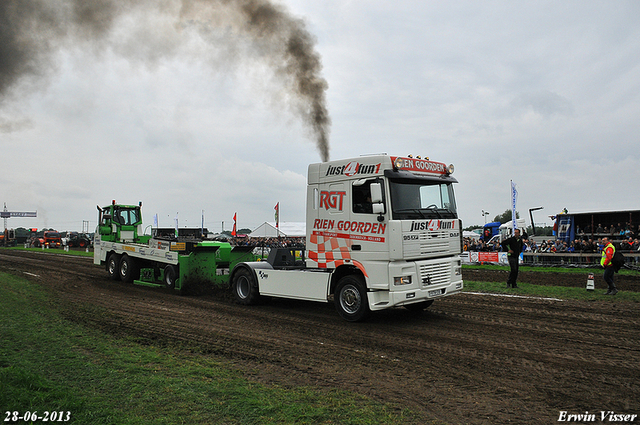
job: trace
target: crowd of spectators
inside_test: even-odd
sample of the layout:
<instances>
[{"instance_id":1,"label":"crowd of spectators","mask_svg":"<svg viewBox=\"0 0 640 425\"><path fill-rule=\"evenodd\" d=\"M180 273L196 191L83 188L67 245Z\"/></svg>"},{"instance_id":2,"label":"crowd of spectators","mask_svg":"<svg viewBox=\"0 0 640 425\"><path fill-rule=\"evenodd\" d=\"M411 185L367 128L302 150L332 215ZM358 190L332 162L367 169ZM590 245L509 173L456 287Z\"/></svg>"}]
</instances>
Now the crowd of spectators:
<instances>
[{"instance_id":1,"label":"crowd of spectators","mask_svg":"<svg viewBox=\"0 0 640 425\"><path fill-rule=\"evenodd\" d=\"M640 225L636 226L629 222L628 222L623 225L620 222L616 225L606 226L602 226L602 224L597 224L592 232L591 225L587 225L584 229L578 226L576 233L583 239L591 235L608 236L611 240L622 239L627 240L629 237L634 238L640 236Z\"/></svg>"},{"instance_id":2,"label":"crowd of spectators","mask_svg":"<svg viewBox=\"0 0 640 425\"><path fill-rule=\"evenodd\" d=\"M553 240L543 241L539 244L532 239L526 240L525 245L524 252L545 253L600 253L604 246L601 238L595 240L589 239L577 239L569 243L558 240ZM464 251L501 251L502 248L499 242L494 242L490 244L485 244L484 241L477 239L465 238L464 247ZM616 249L626 252L640 252L640 240L637 238L627 237L629 238L615 243Z\"/></svg>"},{"instance_id":3,"label":"crowd of spectators","mask_svg":"<svg viewBox=\"0 0 640 425\"><path fill-rule=\"evenodd\" d=\"M566 242L551 239L538 243L532 239L525 241L525 245L524 252L545 253L600 253L605 245L601 242L603 237L608 237L613 241L616 248L624 252L640 252L640 225L636 227L630 223L623 224L619 223L617 225L607 226L598 225L593 233L591 231L591 226L587 226L583 229L578 228L577 231L578 238L571 242ZM501 244L497 241L486 243L481 239L464 238L464 250L469 251L502 251Z\"/></svg>"},{"instance_id":4,"label":"crowd of spectators","mask_svg":"<svg viewBox=\"0 0 640 425\"><path fill-rule=\"evenodd\" d=\"M248 237L233 238L229 240L229 244L236 246L248 246L272 248L305 248L305 237L254 237L246 236Z\"/></svg>"}]
</instances>

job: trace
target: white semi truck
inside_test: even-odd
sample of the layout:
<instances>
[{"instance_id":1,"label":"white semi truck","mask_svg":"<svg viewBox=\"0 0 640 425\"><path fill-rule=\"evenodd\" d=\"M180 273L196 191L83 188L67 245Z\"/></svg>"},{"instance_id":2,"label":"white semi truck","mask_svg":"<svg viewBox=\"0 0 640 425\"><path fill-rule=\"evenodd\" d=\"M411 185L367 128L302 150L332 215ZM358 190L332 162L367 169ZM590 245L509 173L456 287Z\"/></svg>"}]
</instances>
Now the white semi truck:
<instances>
[{"instance_id":1,"label":"white semi truck","mask_svg":"<svg viewBox=\"0 0 640 425\"><path fill-rule=\"evenodd\" d=\"M351 159L311 164L308 169L306 229L306 253L298 253L305 261L295 261L296 256L292 249L275 250L267 262L260 261L239 263L231 273L231 286L236 299L240 304L252 304L262 296L268 296L320 301L333 301L340 316L349 321L359 321L371 312L397 306L404 306L410 309L425 309L436 299L461 292L463 288L461 269L462 228L457 213L453 185L458 182L451 176L454 166L419 158L376 155Z\"/></svg>"},{"instance_id":2,"label":"white semi truck","mask_svg":"<svg viewBox=\"0 0 640 425\"><path fill-rule=\"evenodd\" d=\"M309 165L308 173L306 236L306 248L272 248L267 261L257 261L245 247L233 247L226 243L193 240L184 242L170 236L141 236L142 224L141 205L112 204L99 209L99 225L96 232L94 263L104 266L112 278L150 285L163 284L169 288L184 289L191 282L218 284L229 284L237 302L246 305L257 303L262 297L278 297L334 303L341 317L349 321L362 321L370 312L398 306L419 310L429 307L435 299L459 293L463 288L461 269L462 227L458 218L453 188L453 166L420 158L376 155Z\"/></svg>"}]
</instances>

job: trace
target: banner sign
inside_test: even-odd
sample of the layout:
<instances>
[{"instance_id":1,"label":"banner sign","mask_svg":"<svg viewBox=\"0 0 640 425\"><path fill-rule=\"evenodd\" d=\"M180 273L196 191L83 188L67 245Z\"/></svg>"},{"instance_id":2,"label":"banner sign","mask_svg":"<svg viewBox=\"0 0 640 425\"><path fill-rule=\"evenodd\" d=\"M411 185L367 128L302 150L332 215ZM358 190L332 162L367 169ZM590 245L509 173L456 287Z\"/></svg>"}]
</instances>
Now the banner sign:
<instances>
[{"instance_id":1,"label":"banner sign","mask_svg":"<svg viewBox=\"0 0 640 425\"><path fill-rule=\"evenodd\" d=\"M21 217L37 217L37 212L18 212L0 211L0 218Z\"/></svg>"},{"instance_id":2,"label":"banner sign","mask_svg":"<svg viewBox=\"0 0 640 425\"><path fill-rule=\"evenodd\" d=\"M511 182L511 186L512 210L512 214L513 230L517 229L516 211L517 191L515 185L512 180Z\"/></svg>"},{"instance_id":3,"label":"banner sign","mask_svg":"<svg viewBox=\"0 0 640 425\"><path fill-rule=\"evenodd\" d=\"M474 264L487 264L508 265L508 259L507 252L463 252L461 256L463 263ZM524 255L520 254L519 263L522 264Z\"/></svg>"}]
</instances>

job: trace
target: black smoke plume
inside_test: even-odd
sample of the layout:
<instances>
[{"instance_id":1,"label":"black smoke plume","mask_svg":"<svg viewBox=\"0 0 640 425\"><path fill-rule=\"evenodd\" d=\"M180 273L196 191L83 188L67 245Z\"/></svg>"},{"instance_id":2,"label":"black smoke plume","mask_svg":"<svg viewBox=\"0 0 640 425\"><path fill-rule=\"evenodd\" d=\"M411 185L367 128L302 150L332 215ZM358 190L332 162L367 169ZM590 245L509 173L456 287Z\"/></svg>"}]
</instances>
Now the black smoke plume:
<instances>
[{"instance_id":1,"label":"black smoke plume","mask_svg":"<svg viewBox=\"0 0 640 425\"><path fill-rule=\"evenodd\" d=\"M286 89L284 97L295 113L301 118L315 140L322 160L329 160L329 145L328 136L330 121L325 98L327 83L321 75L322 66L321 59L315 48L315 39L308 31L303 20L292 16L284 7L265 0L0 0L0 107L5 98L19 96L20 90L33 89L45 83L56 69L56 52L76 45L89 46L98 54L107 47L132 60L151 61L169 57L179 51L186 34L196 33L206 42L221 42L225 37L210 37L212 33L233 35L228 39L241 40L250 44L257 57L266 62ZM162 49L157 39L142 36L132 40L119 40L113 32L119 20L140 18L140 25L150 25L140 31L158 32L143 18L151 14L173 22L171 34L162 39Z\"/></svg>"}]
</instances>

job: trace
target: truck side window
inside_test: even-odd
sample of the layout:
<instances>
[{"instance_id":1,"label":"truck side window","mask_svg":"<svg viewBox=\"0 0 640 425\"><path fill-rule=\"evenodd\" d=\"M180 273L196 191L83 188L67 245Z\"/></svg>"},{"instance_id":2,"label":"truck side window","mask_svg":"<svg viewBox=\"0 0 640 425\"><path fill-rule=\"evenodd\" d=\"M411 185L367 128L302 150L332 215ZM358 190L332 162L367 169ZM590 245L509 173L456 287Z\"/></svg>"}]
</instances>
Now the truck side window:
<instances>
[{"instance_id":1,"label":"truck side window","mask_svg":"<svg viewBox=\"0 0 640 425\"><path fill-rule=\"evenodd\" d=\"M371 192L370 187L371 182L367 182L359 186L352 186L352 211L355 213L364 213L371 214L373 213L372 208Z\"/></svg>"}]
</instances>

